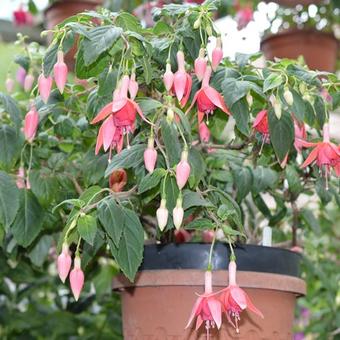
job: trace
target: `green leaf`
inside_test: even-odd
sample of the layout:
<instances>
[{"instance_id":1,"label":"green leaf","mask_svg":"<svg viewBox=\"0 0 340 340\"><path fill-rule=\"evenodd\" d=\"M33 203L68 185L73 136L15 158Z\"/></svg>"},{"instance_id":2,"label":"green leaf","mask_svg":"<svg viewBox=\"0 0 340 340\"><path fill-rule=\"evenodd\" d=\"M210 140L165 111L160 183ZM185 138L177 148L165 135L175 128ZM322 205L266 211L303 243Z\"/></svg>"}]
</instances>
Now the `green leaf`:
<instances>
[{"instance_id":1,"label":"green leaf","mask_svg":"<svg viewBox=\"0 0 340 340\"><path fill-rule=\"evenodd\" d=\"M198 207L196 206L205 207L213 207L213 204L209 201L203 198L199 195L199 193L187 190L184 190L183 193L183 209L186 210L192 207Z\"/></svg>"},{"instance_id":2,"label":"green leaf","mask_svg":"<svg viewBox=\"0 0 340 340\"><path fill-rule=\"evenodd\" d=\"M171 176L167 176L163 181L165 180L165 191L167 203L166 202L167 209L168 209L171 214L176 204L176 200L177 200L179 194L179 190L175 178ZM162 182L162 186L164 185Z\"/></svg>"},{"instance_id":3,"label":"green leaf","mask_svg":"<svg viewBox=\"0 0 340 340\"><path fill-rule=\"evenodd\" d=\"M316 72L307 70L302 68L301 66L291 64L287 67L287 71L288 75L291 75L311 85L317 86L321 86L321 82L318 78L317 76L318 76Z\"/></svg>"},{"instance_id":4,"label":"green leaf","mask_svg":"<svg viewBox=\"0 0 340 340\"><path fill-rule=\"evenodd\" d=\"M152 69L150 61L150 58L146 56L143 56L142 61L142 66L144 71L143 75L144 75L145 82L148 86L151 82L152 78Z\"/></svg>"},{"instance_id":5,"label":"green leaf","mask_svg":"<svg viewBox=\"0 0 340 340\"><path fill-rule=\"evenodd\" d=\"M113 198L103 200L98 207L98 216L101 223L109 237L111 238L115 246L118 247L120 240L124 227L124 214L122 209L117 204Z\"/></svg>"},{"instance_id":6,"label":"green leaf","mask_svg":"<svg viewBox=\"0 0 340 340\"><path fill-rule=\"evenodd\" d=\"M273 188L276 184L278 177L277 173L269 168L266 168L262 166L257 166L253 171L253 185L252 190L254 193L258 193L266 190L269 188Z\"/></svg>"},{"instance_id":7,"label":"green leaf","mask_svg":"<svg viewBox=\"0 0 340 340\"><path fill-rule=\"evenodd\" d=\"M51 44L48 48L44 56L43 61L43 71L45 76L49 76L52 73L53 69L54 66L57 61L58 44Z\"/></svg>"},{"instance_id":8,"label":"green leaf","mask_svg":"<svg viewBox=\"0 0 340 340\"><path fill-rule=\"evenodd\" d=\"M37 266L40 267L42 266L51 248L52 243L54 238L50 235L43 235L38 241L28 255L32 263Z\"/></svg>"},{"instance_id":9,"label":"green leaf","mask_svg":"<svg viewBox=\"0 0 340 340\"><path fill-rule=\"evenodd\" d=\"M151 173L142 178L141 182L140 182L138 190L139 194L143 193L157 186L160 182L167 172L165 169L161 168L157 168Z\"/></svg>"},{"instance_id":10,"label":"green leaf","mask_svg":"<svg viewBox=\"0 0 340 340\"><path fill-rule=\"evenodd\" d=\"M190 175L189 178L189 184L191 188L196 188L203 178L206 172L206 165L201 154L197 149L191 148L189 151L188 161L190 165L191 169Z\"/></svg>"},{"instance_id":11,"label":"green leaf","mask_svg":"<svg viewBox=\"0 0 340 340\"><path fill-rule=\"evenodd\" d=\"M23 140L22 135L17 132L14 128L7 125L3 125L0 129L0 169L4 169L10 171L17 161L20 156Z\"/></svg>"},{"instance_id":12,"label":"green leaf","mask_svg":"<svg viewBox=\"0 0 340 340\"><path fill-rule=\"evenodd\" d=\"M78 22L69 22L65 24L65 28L71 28L71 29L73 32L82 36L84 36L89 39L91 38L90 34L87 31L87 29L88 27Z\"/></svg>"},{"instance_id":13,"label":"green leaf","mask_svg":"<svg viewBox=\"0 0 340 340\"><path fill-rule=\"evenodd\" d=\"M271 213L266 203L263 199L261 195L259 194L253 194L253 200L256 206L263 215L269 219L272 217Z\"/></svg>"},{"instance_id":14,"label":"green leaf","mask_svg":"<svg viewBox=\"0 0 340 340\"><path fill-rule=\"evenodd\" d=\"M124 209L124 213L125 219L124 228L119 244L117 248L110 239L109 244L112 254L123 272L128 279L133 282L136 273L141 263L143 258L144 242L144 232L143 227L140 222L138 217L134 211L128 209Z\"/></svg>"},{"instance_id":15,"label":"green leaf","mask_svg":"<svg viewBox=\"0 0 340 340\"><path fill-rule=\"evenodd\" d=\"M252 172L250 168L246 166L244 166L240 168L240 167L233 169L233 172L234 184L237 189L237 200L240 201L247 196L251 189L253 181L253 176Z\"/></svg>"},{"instance_id":16,"label":"green leaf","mask_svg":"<svg viewBox=\"0 0 340 340\"><path fill-rule=\"evenodd\" d=\"M17 128L20 128L22 123L21 114L20 109L16 101L11 97L1 92L0 93L0 102L1 102L3 106L5 111L10 115L11 119L15 124Z\"/></svg>"},{"instance_id":17,"label":"green leaf","mask_svg":"<svg viewBox=\"0 0 340 340\"><path fill-rule=\"evenodd\" d=\"M97 227L96 218L90 215L83 215L85 216L80 215L77 222L77 229L81 238L85 240L88 243L93 246L93 243L96 235L97 229Z\"/></svg>"},{"instance_id":18,"label":"green leaf","mask_svg":"<svg viewBox=\"0 0 340 340\"><path fill-rule=\"evenodd\" d=\"M167 34L173 32L173 30L171 26L170 26L166 23L162 21L157 21L153 28L153 33L157 35Z\"/></svg>"},{"instance_id":19,"label":"green leaf","mask_svg":"<svg viewBox=\"0 0 340 340\"><path fill-rule=\"evenodd\" d=\"M278 87L283 83L283 79L281 74L275 73L271 73L265 80L263 86L263 92L266 92L270 90Z\"/></svg>"},{"instance_id":20,"label":"green leaf","mask_svg":"<svg viewBox=\"0 0 340 340\"><path fill-rule=\"evenodd\" d=\"M324 100L319 96L316 96L315 99L314 103L314 107L316 115L316 119L320 128L322 128L325 122L326 118L326 108Z\"/></svg>"},{"instance_id":21,"label":"green leaf","mask_svg":"<svg viewBox=\"0 0 340 340\"><path fill-rule=\"evenodd\" d=\"M242 98L242 99L233 104L230 110L232 114L232 116L235 120L237 129L243 134L247 137L250 133L249 122L250 117L247 102L245 98Z\"/></svg>"},{"instance_id":22,"label":"green leaf","mask_svg":"<svg viewBox=\"0 0 340 340\"><path fill-rule=\"evenodd\" d=\"M185 229L192 230L201 230L212 229L214 226L213 222L210 220L206 218L199 218L201 219L196 219L192 221L187 225L186 224Z\"/></svg>"},{"instance_id":23,"label":"green leaf","mask_svg":"<svg viewBox=\"0 0 340 340\"><path fill-rule=\"evenodd\" d=\"M111 294L112 290L112 281L114 277L118 274L118 269L113 266L114 265L108 264L104 264L100 269L99 273L93 278L93 282L95 289L97 298L99 296L101 296L107 294Z\"/></svg>"},{"instance_id":24,"label":"green leaf","mask_svg":"<svg viewBox=\"0 0 340 340\"><path fill-rule=\"evenodd\" d=\"M293 104L291 108L294 113L295 117L301 122L305 121L304 120L304 115L306 110L305 103L298 92L292 89L290 91L292 92L293 96Z\"/></svg>"},{"instance_id":25,"label":"green leaf","mask_svg":"<svg viewBox=\"0 0 340 340\"><path fill-rule=\"evenodd\" d=\"M20 190L20 197L19 201L20 203L18 212L11 227L11 230L15 239L20 246L26 247L30 245L35 239L38 235L42 228L44 211L40 205L38 201L32 192L28 190Z\"/></svg>"},{"instance_id":26,"label":"green leaf","mask_svg":"<svg viewBox=\"0 0 340 340\"><path fill-rule=\"evenodd\" d=\"M83 45L83 49L85 66L88 66L95 62L102 53L110 49L116 41L122 35L123 31L121 28L112 26L101 26L97 27L88 32L88 38L85 37L82 44Z\"/></svg>"},{"instance_id":27,"label":"green leaf","mask_svg":"<svg viewBox=\"0 0 340 340\"><path fill-rule=\"evenodd\" d=\"M8 174L4 172L0 171L0 224L4 226L7 230L12 223L16 215L19 208L19 191L16 186L14 182Z\"/></svg>"},{"instance_id":28,"label":"green leaf","mask_svg":"<svg viewBox=\"0 0 340 340\"><path fill-rule=\"evenodd\" d=\"M121 152L113 157L111 162L108 166L105 173L105 176L109 176L114 170L121 169L126 169L139 166L143 161L143 155L146 148L147 147L143 144L137 144L125 149Z\"/></svg>"},{"instance_id":29,"label":"green leaf","mask_svg":"<svg viewBox=\"0 0 340 340\"><path fill-rule=\"evenodd\" d=\"M108 96L112 96L112 94L116 86L117 82L117 71L115 70L110 70L109 68L100 73L98 81L99 81L99 85L97 93L98 93L98 96L104 96L104 97Z\"/></svg>"},{"instance_id":30,"label":"green leaf","mask_svg":"<svg viewBox=\"0 0 340 340\"><path fill-rule=\"evenodd\" d=\"M233 78L227 78L223 81L222 85L223 95L225 101L230 109L233 105L235 103L245 96L249 92L250 88L251 87L249 82L237 80Z\"/></svg>"},{"instance_id":31,"label":"green leaf","mask_svg":"<svg viewBox=\"0 0 340 340\"><path fill-rule=\"evenodd\" d=\"M181 146L179 142L177 131L175 129L172 123L170 124L165 120L167 119L163 119L161 122L161 131L164 144L169 158L170 166L173 166L179 162L181 153Z\"/></svg>"},{"instance_id":32,"label":"green leaf","mask_svg":"<svg viewBox=\"0 0 340 340\"><path fill-rule=\"evenodd\" d=\"M136 98L136 101L139 105L142 111L146 116L159 108L163 106L164 105L160 102L156 100L151 98L139 97L140 98Z\"/></svg>"},{"instance_id":33,"label":"green leaf","mask_svg":"<svg viewBox=\"0 0 340 340\"><path fill-rule=\"evenodd\" d=\"M294 166L290 165L287 165L286 170L286 176L288 183L289 189L292 193L297 194L298 194L303 191L303 187L301 183L301 179L300 179L299 175Z\"/></svg>"},{"instance_id":34,"label":"green leaf","mask_svg":"<svg viewBox=\"0 0 340 340\"><path fill-rule=\"evenodd\" d=\"M269 127L270 135L270 140L273 146L275 152L280 162L284 160L288 153L294 141L294 124L290 114L284 110L280 119L279 120L271 109L268 114Z\"/></svg>"}]
</instances>

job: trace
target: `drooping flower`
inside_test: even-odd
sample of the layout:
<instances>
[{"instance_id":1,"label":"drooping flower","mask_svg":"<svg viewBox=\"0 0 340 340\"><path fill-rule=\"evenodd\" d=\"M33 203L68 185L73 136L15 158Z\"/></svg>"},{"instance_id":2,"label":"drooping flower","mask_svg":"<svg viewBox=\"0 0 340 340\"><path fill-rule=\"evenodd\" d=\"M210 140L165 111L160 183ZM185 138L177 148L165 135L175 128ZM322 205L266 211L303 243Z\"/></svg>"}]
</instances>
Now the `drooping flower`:
<instances>
[{"instance_id":1,"label":"drooping flower","mask_svg":"<svg viewBox=\"0 0 340 340\"><path fill-rule=\"evenodd\" d=\"M54 76L55 82L61 94L63 94L64 88L67 81L68 69L68 68L64 61L64 54L62 50L59 50L57 54L57 61L55 65L54 66Z\"/></svg>"},{"instance_id":2,"label":"drooping flower","mask_svg":"<svg viewBox=\"0 0 340 340\"><path fill-rule=\"evenodd\" d=\"M189 112L197 100L198 118L198 122L201 123L205 114L206 115L213 114L214 110L218 108L225 112L225 113L230 114L230 113L224 102L223 98L219 92L209 85L210 78L212 70L210 66L207 66L205 74L202 83L201 89L196 93L190 106L186 112Z\"/></svg>"},{"instance_id":3,"label":"drooping flower","mask_svg":"<svg viewBox=\"0 0 340 340\"><path fill-rule=\"evenodd\" d=\"M84 282L84 274L81 268L81 260L79 256L77 255L74 260L74 266L70 273L70 283L72 292L76 301L78 301L81 292L83 288Z\"/></svg>"},{"instance_id":4,"label":"drooping flower","mask_svg":"<svg viewBox=\"0 0 340 340\"><path fill-rule=\"evenodd\" d=\"M223 58L222 41L220 36L216 38L216 43L215 47L212 52L212 59L211 66L213 71L217 71L216 70L220 63Z\"/></svg>"},{"instance_id":5,"label":"drooping flower","mask_svg":"<svg viewBox=\"0 0 340 340\"><path fill-rule=\"evenodd\" d=\"M24 80L24 91L27 92L31 91L34 81L34 76L31 74L27 74Z\"/></svg>"},{"instance_id":6,"label":"drooping flower","mask_svg":"<svg viewBox=\"0 0 340 340\"><path fill-rule=\"evenodd\" d=\"M267 110L261 110L257 115L253 123L253 129L258 132L262 135L262 142L260 152L261 155L264 143L269 143L270 137L268 121L268 117Z\"/></svg>"},{"instance_id":7,"label":"drooping flower","mask_svg":"<svg viewBox=\"0 0 340 340\"><path fill-rule=\"evenodd\" d=\"M177 198L175 209L174 207L173 212L173 222L175 226L176 229L179 230L181 226L183 221L184 211L182 205L182 198L181 196Z\"/></svg>"},{"instance_id":8,"label":"drooping flower","mask_svg":"<svg viewBox=\"0 0 340 340\"><path fill-rule=\"evenodd\" d=\"M199 125L199 134L201 142L206 143L208 143L210 138L210 131L206 124L202 121Z\"/></svg>"},{"instance_id":9,"label":"drooping flower","mask_svg":"<svg viewBox=\"0 0 340 340\"><path fill-rule=\"evenodd\" d=\"M175 242L178 243L182 243L189 242L192 238L192 233L182 228L178 230L175 230L174 234L175 238Z\"/></svg>"},{"instance_id":10,"label":"drooping flower","mask_svg":"<svg viewBox=\"0 0 340 340\"><path fill-rule=\"evenodd\" d=\"M285 100L288 105L292 106L294 102L294 100L292 92L287 88L286 88L283 95Z\"/></svg>"},{"instance_id":11,"label":"drooping flower","mask_svg":"<svg viewBox=\"0 0 340 340\"><path fill-rule=\"evenodd\" d=\"M207 338L209 338L210 329L215 327L216 325L218 329L221 327L222 319L222 307L220 302L216 296L212 291L212 271L205 271L205 290L203 295L199 295L194 305L188 322L185 328L188 328L194 319L196 318L196 326L195 328L197 331L204 322L207 333Z\"/></svg>"},{"instance_id":12,"label":"drooping flower","mask_svg":"<svg viewBox=\"0 0 340 340\"><path fill-rule=\"evenodd\" d=\"M191 168L189 163L188 162L188 151L184 150L181 155L181 161L177 164L176 169L176 181L178 186L180 190L185 186L190 175Z\"/></svg>"},{"instance_id":13,"label":"drooping flower","mask_svg":"<svg viewBox=\"0 0 340 340\"><path fill-rule=\"evenodd\" d=\"M53 80L51 76L45 77L43 73L41 73L38 79L38 88L40 96L44 103L46 104L49 98L51 91Z\"/></svg>"},{"instance_id":14,"label":"drooping flower","mask_svg":"<svg viewBox=\"0 0 340 340\"><path fill-rule=\"evenodd\" d=\"M199 52L199 56L195 59L194 66L195 73L199 81L202 81L203 78L206 70L207 64L207 62L205 58L205 49L203 48L201 48Z\"/></svg>"},{"instance_id":15,"label":"drooping flower","mask_svg":"<svg viewBox=\"0 0 340 340\"><path fill-rule=\"evenodd\" d=\"M8 93L12 93L14 89L14 80L8 77L5 82L5 86Z\"/></svg>"},{"instance_id":16,"label":"drooping flower","mask_svg":"<svg viewBox=\"0 0 340 340\"><path fill-rule=\"evenodd\" d=\"M39 122L39 115L36 109L34 103L31 107L30 111L26 114L24 124L24 131L25 139L30 143L32 142L36 134Z\"/></svg>"},{"instance_id":17,"label":"drooping flower","mask_svg":"<svg viewBox=\"0 0 340 340\"><path fill-rule=\"evenodd\" d=\"M329 128L329 123L325 123L323 129L323 141L315 143L307 142L303 140L300 141L303 147L309 148L313 148L309 155L301 166L301 168L304 168L311 164L315 163L319 168L325 178L326 182L326 189L328 189L328 179L330 175L330 171L331 167L336 167L340 159L340 152L337 146L330 141Z\"/></svg>"},{"instance_id":18,"label":"drooping flower","mask_svg":"<svg viewBox=\"0 0 340 340\"><path fill-rule=\"evenodd\" d=\"M340 158L336 163L335 161L334 169L337 177L340 177ZM340 154L340 144L338 147L338 151Z\"/></svg>"},{"instance_id":19,"label":"drooping flower","mask_svg":"<svg viewBox=\"0 0 340 340\"><path fill-rule=\"evenodd\" d=\"M156 164L157 158L157 152L154 148L154 140L151 136L148 141L148 146L147 148L144 152L144 162L146 170L150 173L152 173L154 170Z\"/></svg>"},{"instance_id":20,"label":"drooping flower","mask_svg":"<svg viewBox=\"0 0 340 340\"><path fill-rule=\"evenodd\" d=\"M232 260L229 263L228 273L229 275L229 284L227 288L223 289L221 293L220 298L222 305L223 312L225 312L228 320L233 327L235 328L237 333L239 333L239 328L238 323L240 320L240 313L247 308L259 316L263 318L264 317L260 310L255 307L249 297L244 290L239 287L236 282L236 262Z\"/></svg>"},{"instance_id":21,"label":"drooping flower","mask_svg":"<svg viewBox=\"0 0 340 340\"><path fill-rule=\"evenodd\" d=\"M294 131L295 135L294 146L298 153L301 153L303 146L301 140L305 140L307 137L307 135L304 123L302 122L300 122L295 119L294 120Z\"/></svg>"},{"instance_id":22,"label":"drooping flower","mask_svg":"<svg viewBox=\"0 0 340 340\"><path fill-rule=\"evenodd\" d=\"M136 76L134 72L133 72L130 77L128 89L130 96L131 99L134 100L138 92L138 88L139 88L138 84L136 80Z\"/></svg>"},{"instance_id":23,"label":"drooping flower","mask_svg":"<svg viewBox=\"0 0 340 340\"><path fill-rule=\"evenodd\" d=\"M166 65L166 70L163 76L163 80L165 87L167 91L170 91L173 86L174 82L174 75L171 69L171 65L168 61Z\"/></svg>"},{"instance_id":24,"label":"drooping flower","mask_svg":"<svg viewBox=\"0 0 340 340\"><path fill-rule=\"evenodd\" d=\"M250 6L246 6L244 7L239 9L236 14L236 18L235 18L238 25L238 30L240 30L244 28L248 25L249 22L253 20L253 11L251 7Z\"/></svg>"},{"instance_id":25,"label":"drooping flower","mask_svg":"<svg viewBox=\"0 0 340 340\"><path fill-rule=\"evenodd\" d=\"M69 252L69 248L67 243L63 243L62 247L62 251L57 260L57 267L59 276L62 282L64 283L69 273L71 266L71 264L72 260Z\"/></svg>"},{"instance_id":26,"label":"drooping flower","mask_svg":"<svg viewBox=\"0 0 340 340\"><path fill-rule=\"evenodd\" d=\"M156 214L159 230L163 231L167 224L168 216L168 210L166 207L166 199L161 199L161 203L159 208L157 209Z\"/></svg>"},{"instance_id":27,"label":"drooping flower","mask_svg":"<svg viewBox=\"0 0 340 340\"><path fill-rule=\"evenodd\" d=\"M121 192L126 184L127 182L127 174L125 170L123 169L117 169L112 172L109 178L109 185L110 189L114 192Z\"/></svg>"},{"instance_id":28,"label":"drooping flower","mask_svg":"<svg viewBox=\"0 0 340 340\"><path fill-rule=\"evenodd\" d=\"M33 23L33 17L31 13L25 10L24 9L22 4L20 4L18 8L18 9L13 12L14 22L17 26L22 26L26 25L31 26Z\"/></svg>"},{"instance_id":29,"label":"drooping flower","mask_svg":"<svg viewBox=\"0 0 340 340\"><path fill-rule=\"evenodd\" d=\"M22 66L19 66L19 67L16 74L16 79L21 86L24 87L24 84L27 72L26 71Z\"/></svg>"},{"instance_id":30,"label":"drooping flower","mask_svg":"<svg viewBox=\"0 0 340 340\"><path fill-rule=\"evenodd\" d=\"M183 51L178 51L177 54L178 69L174 76L174 80L173 89L176 96L179 102L182 107L185 106L189 98L191 92L192 84L192 80L190 75L186 72L185 68L185 64L184 55Z\"/></svg>"},{"instance_id":31,"label":"drooping flower","mask_svg":"<svg viewBox=\"0 0 340 340\"><path fill-rule=\"evenodd\" d=\"M20 189L22 189L26 187L25 180L25 171L24 167L20 166L17 173L16 186Z\"/></svg>"}]
</instances>

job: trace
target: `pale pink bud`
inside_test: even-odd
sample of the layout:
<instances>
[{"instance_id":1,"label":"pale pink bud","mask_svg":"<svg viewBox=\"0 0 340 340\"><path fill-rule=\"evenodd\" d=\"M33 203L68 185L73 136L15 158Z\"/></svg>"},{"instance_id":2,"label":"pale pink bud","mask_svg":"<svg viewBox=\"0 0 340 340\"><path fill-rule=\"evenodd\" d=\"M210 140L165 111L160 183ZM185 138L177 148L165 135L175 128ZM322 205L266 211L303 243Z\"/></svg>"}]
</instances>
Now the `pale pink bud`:
<instances>
[{"instance_id":1,"label":"pale pink bud","mask_svg":"<svg viewBox=\"0 0 340 340\"><path fill-rule=\"evenodd\" d=\"M163 199L161 201L160 207L157 209L156 214L159 230L163 231L167 224L168 216L168 211L166 207L166 201L167 200Z\"/></svg>"},{"instance_id":2,"label":"pale pink bud","mask_svg":"<svg viewBox=\"0 0 340 340\"><path fill-rule=\"evenodd\" d=\"M212 71L212 69L210 65L208 66L207 66L204 74L201 87L204 88L208 86L209 86L210 79Z\"/></svg>"},{"instance_id":3,"label":"pale pink bud","mask_svg":"<svg viewBox=\"0 0 340 340\"><path fill-rule=\"evenodd\" d=\"M212 293L212 272L209 270L208 269L205 273L205 293L208 294Z\"/></svg>"},{"instance_id":4,"label":"pale pink bud","mask_svg":"<svg viewBox=\"0 0 340 340\"><path fill-rule=\"evenodd\" d=\"M128 89L129 91L130 97L132 100L135 99L136 96L138 92L138 84L135 78L135 73L132 73L130 78L129 83Z\"/></svg>"},{"instance_id":5,"label":"pale pink bud","mask_svg":"<svg viewBox=\"0 0 340 340\"><path fill-rule=\"evenodd\" d=\"M67 82L68 68L64 61L64 56L63 51L59 50L57 56L57 62L54 66L54 76L56 84L61 94L63 93L66 82Z\"/></svg>"},{"instance_id":6,"label":"pale pink bud","mask_svg":"<svg viewBox=\"0 0 340 340\"><path fill-rule=\"evenodd\" d=\"M215 72L223 57L222 45L221 38L217 36L216 45L212 53L212 68Z\"/></svg>"},{"instance_id":7,"label":"pale pink bud","mask_svg":"<svg viewBox=\"0 0 340 340\"><path fill-rule=\"evenodd\" d=\"M176 96L179 102L180 101L181 101L184 95L187 82L187 74L185 70L185 68L184 55L182 51L178 51L177 53L178 69L174 76L174 85Z\"/></svg>"},{"instance_id":8,"label":"pale pink bud","mask_svg":"<svg viewBox=\"0 0 340 340\"><path fill-rule=\"evenodd\" d=\"M204 143L208 143L210 138L210 131L205 122L201 122L199 125L199 132L200 140Z\"/></svg>"},{"instance_id":9,"label":"pale pink bud","mask_svg":"<svg viewBox=\"0 0 340 340\"><path fill-rule=\"evenodd\" d=\"M204 243L212 243L212 242L214 238L214 231L210 230L204 230L202 233L202 238Z\"/></svg>"},{"instance_id":10,"label":"pale pink bud","mask_svg":"<svg viewBox=\"0 0 340 340\"><path fill-rule=\"evenodd\" d=\"M191 168L187 160L188 156L188 152L187 151L183 151L181 157L181 161L177 164L176 169L176 178L177 184L180 190L185 186L189 177Z\"/></svg>"},{"instance_id":11,"label":"pale pink bud","mask_svg":"<svg viewBox=\"0 0 340 340\"><path fill-rule=\"evenodd\" d=\"M229 285L236 285L236 268L237 270L236 262L231 260L229 263L228 269L229 279Z\"/></svg>"},{"instance_id":12,"label":"pale pink bud","mask_svg":"<svg viewBox=\"0 0 340 340\"><path fill-rule=\"evenodd\" d=\"M202 81L203 78L206 70L207 64L207 62L205 58L204 59L205 53L205 52L204 48L201 48L199 54L194 63L194 65L195 73L199 81Z\"/></svg>"},{"instance_id":13,"label":"pale pink bud","mask_svg":"<svg viewBox=\"0 0 340 340\"><path fill-rule=\"evenodd\" d=\"M323 142L325 143L329 143L330 141L330 130L329 123L325 123L323 127Z\"/></svg>"},{"instance_id":14,"label":"pale pink bud","mask_svg":"<svg viewBox=\"0 0 340 340\"><path fill-rule=\"evenodd\" d=\"M173 210L173 222L175 226L176 229L179 230L181 226L183 221L184 211L182 205L182 198L180 197L177 199L176 206Z\"/></svg>"},{"instance_id":15,"label":"pale pink bud","mask_svg":"<svg viewBox=\"0 0 340 340\"><path fill-rule=\"evenodd\" d=\"M39 115L34 105L32 105L30 111L26 114L24 124L24 133L26 140L30 143L32 142L36 134L36 132L38 127L39 119Z\"/></svg>"},{"instance_id":16,"label":"pale pink bud","mask_svg":"<svg viewBox=\"0 0 340 340\"><path fill-rule=\"evenodd\" d=\"M154 148L154 139L151 137L150 137L148 142L148 146L146 150L144 152L144 162L146 170L150 173L152 173L154 170L156 164L157 158L157 152Z\"/></svg>"},{"instance_id":17,"label":"pale pink bud","mask_svg":"<svg viewBox=\"0 0 340 340\"><path fill-rule=\"evenodd\" d=\"M172 71L171 70L171 65L172 64L168 63L166 65L166 72L164 73L163 80L165 87L167 91L170 91L173 85L174 81L174 75Z\"/></svg>"},{"instance_id":18,"label":"pale pink bud","mask_svg":"<svg viewBox=\"0 0 340 340\"><path fill-rule=\"evenodd\" d=\"M45 104L46 104L50 95L53 80L51 76L45 77L43 73L39 75L38 82L38 88L40 95L41 98Z\"/></svg>"},{"instance_id":19,"label":"pale pink bud","mask_svg":"<svg viewBox=\"0 0 340 340\"><path fill-rule=\"evenodd\" d=\"M24 82L24 91L27 92L31 91L34 81L34 76L30 74L29 74L27 75L26 76Z\"/></svg>"},{"instance_id":20,"label":"pale pink bud","mask_svg":"<svg viewBox=\"0 0 340 340\"><path fill-rule=\"evenodd\" d=\"M71 266L71 264L72 260L69 252L69 248L67 243L63 243L62 247L62 251L57 260L57 267L59 276L62 282L64 283L69 273Z\"/></svg>"},{"instance_id":21,"label":"pale pink bud","mask_svg":"<svg viewBox=\"0 0 340 340\"><path fill-rule=\"evenodd\" d=\"M24 167L20 166L17 173L17 177L16 184L19 189L22 189L26 187L25 182L25 171Z\"/></svg>"},{"instance_id":22,"label":"pale pink bud","mask_svg":"<svg viewBox=\"0 0 340 340\"><path fill-rule=\"evenodd\" d=\"M28 176L26 180L26 189L29 189L27 190L31 189L31 186L30 181Z\"/></svg>"},{"instance_id":23,"label":"pale pink bud","mask_svg":"<svg viewBox=\"0 0 340 340\"><path fill-rule=\"evenodd\" d=\"M6 89L8 93L12 93L14 89L14 80L10 78L7 78L5 83Z\"/></svg>"},{"instance_id":24,"label":"pale pink bud","mask_svg":"<svg viewBox=\"0 0 340 340\"><path fill-rule=\"evenodd\" d=\"M76 256L74 260L74 266L70 273L70 283L72 292L76 301L78 301L79 297L84 285L84 274L82 270L81 269L81 260L79 256Z\"/></svg>"},{"instance_id":25,"label":"pale pink bud","mask_svg":"<svg viewBox=\"0 0 340 340\"><path fill-rule=\"evenodd\" d=\"M128 91L130 80L129 76L128 75L124 75L121 80L120 84L120 88L119 99L122 99L127 98Z\"/></svg>"}]
</instances>

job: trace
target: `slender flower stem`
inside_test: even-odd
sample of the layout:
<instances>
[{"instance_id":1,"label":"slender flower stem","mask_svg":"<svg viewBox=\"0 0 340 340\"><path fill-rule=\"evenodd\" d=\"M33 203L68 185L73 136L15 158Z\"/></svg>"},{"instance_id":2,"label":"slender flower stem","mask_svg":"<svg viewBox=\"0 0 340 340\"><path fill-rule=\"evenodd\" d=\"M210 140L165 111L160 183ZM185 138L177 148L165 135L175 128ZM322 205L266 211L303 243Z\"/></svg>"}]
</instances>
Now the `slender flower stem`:
<instances>
[{"instance_id":1,"label":"slender flower stem","mask_svg":"<svg viewBox=\"0 0 340 340\"><path fill-rule=\"evenodd\" d=\"M233 248L232 243L230 239L230 237L228 237L228 242L231 253L230 258L231 261L235 261L236 259L235 253Z\"/></svg>"},{"instance_id":2,"label":"slender flower stem","mask_svg":"<svg viewBox=\"0 0 340 340\"><path fill-rule=\"evenodd\" d=\"M30 155L28 168L27 173L27 177L29 180L29 175L31 170L32 164L33 150L33 146L34 145L30 144Z\"/></svg>"},{"instance_id":3,"label":"slender flower stem","mask_svg":"<svg viewBox=\"0 0 340 340\"><path fill-rule=\"evenodd\" d=\"M216 238L216 237L214 232L214 237L212 241L209 254L209 258L208 263L207 270L210 271L213 269L212 266L212 259L213 249L215 244Z\"/></svg>"},{"instance_id":4,"label":"slender flower stem","mask_svg":"<svg viewBox=\"0 0 340 340\"><path fill-rule=\"evenodd\" d=\"M186 148L188 148L188 145L183 133L183 132L179 124L176 124L177 127L181 136L181 138L182 138Z\"/></svg>"},{"instance_id":5,"label":"slender flower stem","mask_svg":"<svg viewBox=\"0 0 340 340\"><path fill-rule=\"evenodd\" d=\"M80 255L79 252L80 245L81 241L81 237L79 237L76 249L76 253L75 251L77 257L78 256Z\"/></svg>"}]
</instances>

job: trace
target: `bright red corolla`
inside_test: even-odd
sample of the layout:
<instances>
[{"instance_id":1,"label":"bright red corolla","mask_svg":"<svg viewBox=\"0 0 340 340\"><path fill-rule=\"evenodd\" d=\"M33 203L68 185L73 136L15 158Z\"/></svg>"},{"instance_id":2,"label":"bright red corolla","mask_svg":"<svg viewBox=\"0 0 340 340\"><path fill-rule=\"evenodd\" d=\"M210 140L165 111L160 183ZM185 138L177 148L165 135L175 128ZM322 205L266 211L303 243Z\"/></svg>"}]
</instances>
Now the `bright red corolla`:
<instances>
[{"instance_id":1,"label":"bright red corolla","mask_svg":"<svg viewBox=\"0 0 340 340\"><path fill-rule=\"evenodd\" d=\"M221 304L219 300L217 299L216 294L212 293L212 275L211 271L205 271L205 291L203 295L199 295L194 305L188 322L185 328L188 328L194 319L196 317L197 317L195 330L196 329L197 331L204 321L205 323L205 327L207 331L207 337L209 337L210 328L214 328L216 324L218 330L221 326L222 320L222 313Z\"/></svg>"},{"instance_id":2,"label":"bright red corolla","mask_svg":"<svg viewBox=\"0 0 340 340\"><path fill-rule=\"evenodd\" d=\"M259 316L263 318L263 314L254 306L249 297L244 290L239 287L236 282L236 261L230 261L228 270L229 276L229 283L228 287L223 290L220 297L222 304L223 308L223 312L225 312L228 320L233 326L236 330L237 334L239 332L238 322L240 321L240 313L247 308Z\"/></svg>"}]
</instances>

